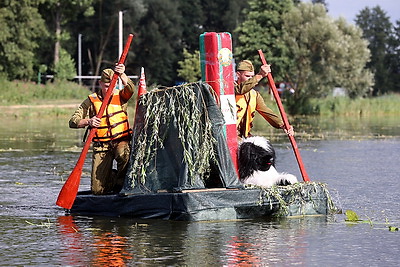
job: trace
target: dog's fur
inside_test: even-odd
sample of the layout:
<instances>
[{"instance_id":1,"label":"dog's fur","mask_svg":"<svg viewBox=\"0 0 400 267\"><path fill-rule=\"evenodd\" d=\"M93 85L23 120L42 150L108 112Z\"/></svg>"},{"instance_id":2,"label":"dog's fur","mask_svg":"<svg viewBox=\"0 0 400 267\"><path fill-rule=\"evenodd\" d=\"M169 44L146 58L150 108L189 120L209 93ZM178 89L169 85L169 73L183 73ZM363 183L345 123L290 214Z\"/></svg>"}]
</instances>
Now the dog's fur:
<instances>
[{"instance_id":1,"label":"dog's fur","mask_svg":"<svg viewBox=\"0 0 400 267\"><path fill-rule=\"evenodd\" d=\"M239 146L238 150L239 176L240 180L245 184L251 184L266 187L270 187L274 185L279 185L281 186L293 184L299 181L297 179L294 175L285 173L278 173L275 167L275 151L268 139L257 136L254 136L243 139Z\"/></svg>"}]
</instances>

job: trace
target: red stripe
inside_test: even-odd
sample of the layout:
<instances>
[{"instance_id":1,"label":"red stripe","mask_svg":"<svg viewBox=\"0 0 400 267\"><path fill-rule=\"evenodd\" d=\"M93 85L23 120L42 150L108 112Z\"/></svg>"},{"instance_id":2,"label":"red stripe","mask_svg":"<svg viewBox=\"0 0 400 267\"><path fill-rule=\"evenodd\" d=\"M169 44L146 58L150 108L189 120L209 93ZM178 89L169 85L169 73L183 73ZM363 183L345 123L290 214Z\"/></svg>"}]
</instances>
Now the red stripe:
<instances>
[{"instance_id":1,"label":"red stripe","mask_svg":"<svg viewBox=\"0 0 400 267\"><path fill-rule=\"evenodd\" d=\"M236 130L236 124L228 124L230 125L226 125L227 138L227 142L230 152L233 163L237 171L238 171L237 151L238 149L237 137Z\"/></svg>"},{"instance_id":2,"label":"red stripe","mask_svg":"<svg viewBox=\"0 0 400 267\"><path fill-rule=\"evenodd\" d=\"M217 33L213 32L208 32L210 33L205 33L204 37L205 57L206 64L205 69L206 82L213 88L217 95L220 95L220 91L219 80L220 80L219 73L218 50L218 37Z\"/></svg>"}]
</instances>

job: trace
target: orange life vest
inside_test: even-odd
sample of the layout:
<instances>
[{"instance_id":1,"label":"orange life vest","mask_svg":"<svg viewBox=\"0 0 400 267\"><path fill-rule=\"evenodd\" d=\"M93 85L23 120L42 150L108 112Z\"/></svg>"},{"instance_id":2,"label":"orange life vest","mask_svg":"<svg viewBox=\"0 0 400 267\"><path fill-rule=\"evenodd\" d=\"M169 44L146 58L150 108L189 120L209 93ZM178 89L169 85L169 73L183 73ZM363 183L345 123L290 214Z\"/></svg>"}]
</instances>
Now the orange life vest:
<instances>
[{"instance_id":1,"label":"orange life vest","mask_svg":"<svg viewBox=\"0 0 400 267\"><path fill-rule=\"evenodd\" d=\"M93 139L94 142L104 142L113 140L118 139L122 137L129 136L132 130L129 127L128 117L126 112L122 108L121 99L120 101L119 91L117 90L113 95L111 99L109 104L105 110L105 112L102 117L100 125L97 129L96 135ZM93 104L97 113L98 113L102 104L102 100L100 100L96 93L89 95L89 99Z\"/></svg>"},{"instance_id":2,"label":"orange life vest","mask_svg":"<svg viewBox=\"0 0 400 267\"><path fill-rule=\"evenodd\" d=\"M250 90L249 93L242 95L235 95L237 108L237 126L238 136L243 137L247 137L250 135L250 131L253 126L252 122L253 122L255 114L257 103L257 92L254 90Z\"/></svg>"}]
</instances>

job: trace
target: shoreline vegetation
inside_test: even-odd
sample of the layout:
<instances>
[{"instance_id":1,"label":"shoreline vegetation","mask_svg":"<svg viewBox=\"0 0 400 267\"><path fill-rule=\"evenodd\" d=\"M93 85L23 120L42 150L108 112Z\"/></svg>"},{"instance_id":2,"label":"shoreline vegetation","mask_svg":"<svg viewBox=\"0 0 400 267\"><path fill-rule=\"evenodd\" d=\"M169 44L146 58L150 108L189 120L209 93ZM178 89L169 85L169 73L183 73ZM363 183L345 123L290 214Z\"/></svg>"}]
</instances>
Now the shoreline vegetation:
<instances>
[{"instance_id":1,"label":"shoreline vegetation","mask_svg":"<svg viewBox=\"0 0 400 267\"><path fill-rule=\"evenodd\" d=\"M69 118L75 110L87 96L93 92L89 88L76 83L67 81L61 82L50 82L46 84L38 84L30 82L0 80L0 118L11 117L15 119L20 119L58 117L62 117ZM133 101L136 97L135 96L129 101Z\"/></svg>"},{"instance_id":2,"label":"shoreline vegetation","mask_svg":"<svg viewBox=\"0 0 400 267\"><path fill-rule=\"evenodd\" d=\"M34 118L52 116L64 116L69 117L72 113L79 105L91 92L88 88L73 82L69 82L47 83L46 85L27 82L2 80L0 88L0 117L9 117L10 115L14 118ZM312 99L310 102L311 108L315 113L309 115L322 117L339 116L353 116L400 115L400 110L398 106L400 102L400 94L390 94L377 97L351 99L347 97L329 97L322 99ZM275 103L270 94L263 93L267 103L274 111L279 113ZM133 114L137 97L133 96L129 104L129 113ZM284 106L286 100L282 99Z\"/></svg>"}]
</instances>

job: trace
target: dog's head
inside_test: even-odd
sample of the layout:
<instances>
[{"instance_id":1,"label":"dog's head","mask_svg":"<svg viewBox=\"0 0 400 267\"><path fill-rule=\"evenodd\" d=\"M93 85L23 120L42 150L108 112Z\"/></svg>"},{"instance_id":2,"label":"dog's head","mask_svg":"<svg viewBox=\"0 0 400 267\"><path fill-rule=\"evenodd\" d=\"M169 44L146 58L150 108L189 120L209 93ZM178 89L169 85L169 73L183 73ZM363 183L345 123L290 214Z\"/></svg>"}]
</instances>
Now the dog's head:
<instances>
[{"instance_id":1,"label":"dog's head","mask_svg":"<svg viewBox=\"0 0 400 267\"><path fill-rule=\"evenodd\" d=\"M239 179L243 180L253 174L254 171L268 171L271 166L275 166L275 151L274 149L268 140L262 137L250 137L243 140L239 147L238 151L239 173Z\"/></svg>"}]
</instances>

